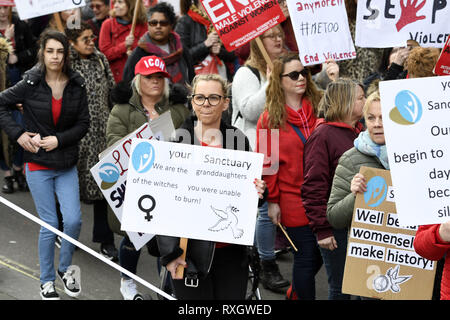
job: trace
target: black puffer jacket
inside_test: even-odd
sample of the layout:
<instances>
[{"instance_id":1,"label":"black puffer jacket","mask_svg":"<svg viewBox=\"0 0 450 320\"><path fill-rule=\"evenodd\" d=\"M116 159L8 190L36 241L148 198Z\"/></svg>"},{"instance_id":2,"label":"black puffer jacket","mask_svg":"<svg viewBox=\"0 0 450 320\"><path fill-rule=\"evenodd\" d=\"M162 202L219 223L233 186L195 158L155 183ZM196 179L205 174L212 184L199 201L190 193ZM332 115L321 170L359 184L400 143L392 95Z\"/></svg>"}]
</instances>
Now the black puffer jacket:
<instances>
[{"instance_id":1,"label":"black puffer jacket","mask_svg":"<svg viewBox=\"0 0 450 320\"><path fill-rule=\"evenodd\" d=\"M206 277L211 266L215 248L215 242L193 239L189 239L187 247L186 260L187 264L186 277L194 279ZM232 126L225 124L222 120L220 128L223 138L223 146L228 149L247 151L251 151L251 147L247 138L240 130ZM182 255L183 251L179 246L179 238L175 237L156 235L161 260L161 264L165 266L170 262ZM198 120L194 115L191 118L187 119L183 125L179 128L179 133L175 142L197 145L201 145L199 141L196 137L194 131L194 123ZM264 195L264 199L259 199L258 206L262 206L267 197L268 192L266 188ZM190 135L190 139L186 140L182 140L186 135L183 134L183 130L187 130ZM227 141L227 129L231 131L229 136L233 137L233 141ZM240 246L245 254L246 247Z\"/></svg>"},{"instance_id":2,"label":"black puffer jacket","mask_svg":"<svg viewBox=\"0 0 450 320\"><path fill-rule=\"evenodd\" d=\"M58 147L50 152L40 149L36 154L24 151L24 162L33 162L54 169L65 169L76 165L78 158L78 143L88 130L89 126L89 114L84 80L77 72L69 71L69 80L63 92L61 112L58 123L54 126L52 111L52 92L45 79L45 75L37 65L25 73L24 79L12 87L0 93L0 127L6 132L9 137L15 141L26 131L40 134L42 138L46 136L56 136L58 140ZM13 120L7 106L19 103L23 104L24 116L24 128Z\"/></svg>"}]
</instances>

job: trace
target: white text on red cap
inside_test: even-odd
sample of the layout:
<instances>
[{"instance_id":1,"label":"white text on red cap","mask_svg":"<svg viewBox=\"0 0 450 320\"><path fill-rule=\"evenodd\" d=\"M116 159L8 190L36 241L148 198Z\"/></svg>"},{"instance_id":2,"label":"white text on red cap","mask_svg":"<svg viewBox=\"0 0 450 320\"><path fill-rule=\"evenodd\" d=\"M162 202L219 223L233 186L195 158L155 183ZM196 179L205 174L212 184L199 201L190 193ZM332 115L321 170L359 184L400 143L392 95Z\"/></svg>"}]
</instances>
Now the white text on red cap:
<instances>
[{"instance_id":1,"label":"white text on red cap","mask_svg":"<svg viewBox=\"0 0 450 320\"><path fill-rule=\"evenodd\" d=\"M148 68L156 66L163 71L164 71L165 67L163 60L159 59L150 58L145 60L144 59L144 63L147 69Z\"/></svg>"}]
</instances>

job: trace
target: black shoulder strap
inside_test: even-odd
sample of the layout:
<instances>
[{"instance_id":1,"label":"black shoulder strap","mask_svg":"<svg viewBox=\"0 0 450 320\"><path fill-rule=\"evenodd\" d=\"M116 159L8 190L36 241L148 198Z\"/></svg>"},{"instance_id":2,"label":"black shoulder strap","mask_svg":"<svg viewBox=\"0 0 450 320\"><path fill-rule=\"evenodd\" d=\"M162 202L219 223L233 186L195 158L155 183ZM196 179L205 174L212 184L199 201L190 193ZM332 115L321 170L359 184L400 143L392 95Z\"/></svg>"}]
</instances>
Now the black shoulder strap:
<instances>
[{"instance_id":1,"label":"black shoulder strap","mask_svg":"<svg viewBox=\"0 0 450 320\"><path fill-rule=\"evenodd\" d=\"M295 131L302 141L304 145L306 143L306 139L299 128L291 123L288 122Z\"/></svg>"}]
</instances>

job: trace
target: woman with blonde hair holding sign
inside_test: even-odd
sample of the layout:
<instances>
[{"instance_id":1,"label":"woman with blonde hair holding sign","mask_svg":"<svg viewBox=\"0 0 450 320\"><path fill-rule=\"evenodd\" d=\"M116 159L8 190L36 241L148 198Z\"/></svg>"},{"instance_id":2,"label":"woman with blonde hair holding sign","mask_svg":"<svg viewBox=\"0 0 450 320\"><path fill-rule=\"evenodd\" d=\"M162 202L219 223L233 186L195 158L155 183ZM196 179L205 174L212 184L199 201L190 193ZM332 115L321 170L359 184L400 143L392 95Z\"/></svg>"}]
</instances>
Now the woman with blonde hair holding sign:
<instances>
[{"instance_id":1,"label":"woman with blonde hair holding sign","mask_svg":"<svg viewBox=\"0 0 450 320\"><path fill-rule=\"evenodd\" d=\"M161 257L161 263L172 274L176 299L225 300L245 300L248 279L249 265L246 246L240 245L192 239L187 240L187 249L180 248L180 237L156 236ZM228 125L222 120L222 113L229 107L228 82L215 73L207 75L198 75L193 79L191 101L195 115L188 119L177 132L177 142L215 148L224 148L234 150L251 151L248 139L239 129ZM260 199L259 204L261 204L266 193L265 182L255 177L254 182L256 191ZM177 267L184 267L184 277L176 273ZM186 259L182 258L185 249ZM255 214L255 212L247 212L247 214Z\"/></svg>"},{"instance_id":2,"label":"woman with blonde hair holding sign","mask_svg":"<svg viewBox=\"0 0 450 320\"><path fill-rule=\"evenodd\" d=\"M354 147L344 153L339 160L339 163L336 169L329 199L327 206L327 218L331 226L337 229L349 228L351 224L353 213L356 194L365 192L367 187L365 177L358 172L362 166L389 170L389 164L387 156L384 133L380 97L377 90L368 97L363 109L363 113L367 129L366 131L362 131L354 142Z\"/></svg>"},{"instance_id":3,"label":"woman with blonde hair holding sign","mask_svg":"<svg viewBox=\"0 0 450 320\"><path fill-rule=\"evenodd\" d=\"M303 151L306 140L311 134L315 126L318 106L322 93L317 89L311 77L309 70L303 66L297 54L293 53L282 56L275 60L266 92L267 98L264 112L259 119L257 127L256 151L265 154L264 168L269 168L274 164L269 160L274 159L278 162L279 167L276 173L265 172L263 177L267 184L269 192L268 201L268 215L275 227L281 223L286 228L289 235L298 251L294 252L293 279L293 287L299 300L315 300L315 276L322 265L322 259L314 236L309 226L309 221L305 214L300 191L303 180ZM277 131L280 138L272 140L271 136ZM261 138L266 130L265 140Z\"/></svg>"}]
</instances>

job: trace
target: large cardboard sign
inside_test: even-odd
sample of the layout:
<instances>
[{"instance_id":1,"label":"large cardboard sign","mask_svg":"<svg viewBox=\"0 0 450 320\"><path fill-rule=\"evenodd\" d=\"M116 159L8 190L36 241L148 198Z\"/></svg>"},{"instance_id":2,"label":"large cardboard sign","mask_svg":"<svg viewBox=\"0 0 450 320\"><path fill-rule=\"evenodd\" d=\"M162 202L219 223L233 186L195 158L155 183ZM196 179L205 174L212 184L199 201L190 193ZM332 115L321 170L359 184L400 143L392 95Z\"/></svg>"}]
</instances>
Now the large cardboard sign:
<instances>
[{"instance_id":1,"label":"large cardboard sign","mask_svg":"<svg viewBox=\"0 0 450 320\"><path fill-rule=\"evenodd\" d=\"M151 140L133 139L130 160L122 223L123 230L196 239L248 245L253 245L258 198L253 181L262 175L263 154L232 150Z\"/></svg>"},{"instance_id":2,"label":"large cardboard sign","mask_svg":"<svg viewBox=\"0 0 450 320\"><path fill-rule=\"evenodd\" d=\"M387 81L380 82L380 90L384 131L392 179L396 190L396 204L400 222L404 225L416 225L442 223L450 219L450 147L449 141L450 127L450 76L435 77Z\"/></svg>"},{"instance_id":3,"label":"large cardboard sign","mask_svg":"<svg viewBox=\"0 0 450 320\"><path fill-rule=\"evenodd\" d=\"M15 2L17 11L21 20L23 20L45 15L80 7L84 7L86 5L85 0L20 0Z\"/></svg>"},{"instance_id":4,"label":"large cardboard sign","mask_svg":"<svg viewBox=\"0 0 450 320\"><path fill-rule=\"evenodd\" d=\"M441 52L440 56L435 67L433 71L436 75L450 75L450 36L449 36L445 45Z\"/></svg>"},{"instance_id":5,"label":"large cardboard sign","mask_svg":"<svg viewBox=\"0 0 450 320\"><path fill-rule=\"evenodd\" d=\"M147 122L136 130L125 137L103 152L100 156L100 161L90 170L96 182L108 203L119 221L122 222L126 184L130 154L131 142L133 138L154 139L168 139L174 130L171 118L170 111L169 111L152 121L150 126ZM136 232L126 232L137 251L155 235Z\"/></svg>"},{"instance_id":6,"label":"large cardboard sign","mask_svg":"<svg viewBox=\"0 0 450 320\"><path fill-rule=\"evenodd\" d=\"M356 58L356 53L349 28L344 0L320 1L302 0L304 1L287 1L288 8L293 26L297 43L300 53L300 57L303 65L319 64L324 62L328 59L333 59L337 61Z\"/></svg>"},{"instance_id":7,"label":"large cardboard sign","mask_svg":"<svg viewBox=\"0 0 450 320\"><path fill-rule=\"evenodd\" d=\"M232 51L264 33L286 19L279 5L277 0L199 0L201 1L223 44L228 51Z\"/></svg>"},{"instance_id":8,"label":"large cardboard sign","mask_svg":"<svg viewBox=\"0 0 450 320\"><path fill-rule=\"evenodd\" d=\"M360 171L365 177L367 182L367 193L356 195L354 212L348 240L347 253L342 289L343 293L388 300L396 300L431 299L436 267L436 262L428 260L415 253L413 243L417 227L413 226L406 227L400 224L396 212L395 199L397 189L393 189L389 171L374 168L362 167Z\"/></svg>"},{"instance_id":9,"label":"large cardboard sign","mask_svg":"<svg viewBox=\"0 0 450 320\"><path fill-rule=\"evenodd\" d=\"M422 47L435 47L442 48L450 32L448 25L448 18L450 15L450 2L446 1L408 0L390 1L392 0L369 0L367 1L358 1L357 14L357 21L355 39L356 46L365 47L383 48L401 46L406 46L406 41L410 39L417 41Z\"/></svg>"}]
</instances>

